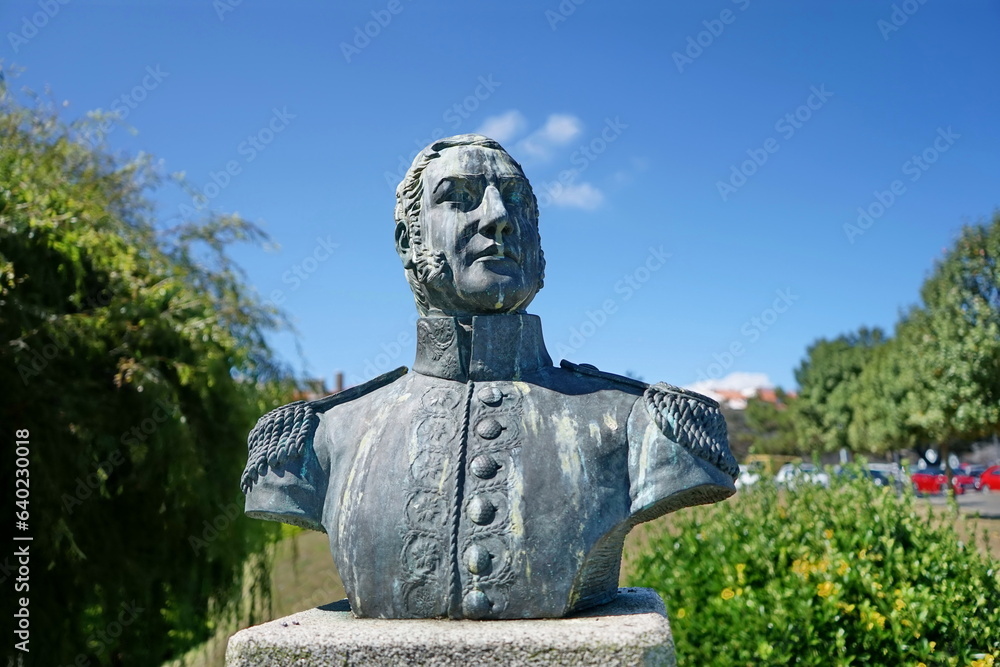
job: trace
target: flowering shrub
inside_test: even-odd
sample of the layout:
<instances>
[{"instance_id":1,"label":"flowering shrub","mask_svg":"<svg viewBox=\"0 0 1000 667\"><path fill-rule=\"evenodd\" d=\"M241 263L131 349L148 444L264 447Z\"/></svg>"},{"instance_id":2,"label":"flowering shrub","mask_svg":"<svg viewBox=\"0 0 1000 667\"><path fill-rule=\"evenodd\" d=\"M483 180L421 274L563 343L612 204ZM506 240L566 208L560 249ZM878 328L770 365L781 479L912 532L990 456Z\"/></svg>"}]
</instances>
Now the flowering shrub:
<instances>
[{"instance_id":1,"label":"flowering shrub","mask_svg":"<svg viewBox=\"0 0 1000 667\"><path fill-rule=\"evenodd\" d=\"M962 542L954 529L957 507L927 516L908 491L903 496L862 479L849 482L835 479L830 489L806 484L780 493L771 484L760 483L722 504L680 512L666 526L652 525L644 548L630 555L628 585L654 587L666 600L680 665L910 665L921 667L944 665L991 667L1000 653L1000 578L997 560Z\"/></svg>"}]
</instances>

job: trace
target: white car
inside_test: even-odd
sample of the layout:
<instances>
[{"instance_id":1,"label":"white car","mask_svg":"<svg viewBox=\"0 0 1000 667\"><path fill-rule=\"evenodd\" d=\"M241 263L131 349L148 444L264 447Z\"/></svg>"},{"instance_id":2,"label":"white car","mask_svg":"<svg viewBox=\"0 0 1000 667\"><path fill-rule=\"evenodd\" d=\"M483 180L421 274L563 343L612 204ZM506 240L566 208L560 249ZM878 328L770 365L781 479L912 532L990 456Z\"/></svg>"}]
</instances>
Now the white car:
<instances>
[{"instance_id":1,"label":"white car","mask_svg":"<svg viewBox=\"0 0 1000 667\"><path fill-rule=\"evenodd\" d=\"M789 463L781 467L775 477L775 483L781 486L792 488L800 481L817 484L827 487L829 486L829 475L821 469L810 463L801 463L795 464Z\"/></svg>"},{"instance_id":2,"label":"white car","mask_svg":"<svg viewBox=\"0 0 1000 667\"><path fill-rule=\"evenodd\" d=\"M751 486L758 482L761 476L757 473L753 472L745 465L739 464L739 475L735 482L736 489L739 489Z\"/></svg>"}]
</instances>

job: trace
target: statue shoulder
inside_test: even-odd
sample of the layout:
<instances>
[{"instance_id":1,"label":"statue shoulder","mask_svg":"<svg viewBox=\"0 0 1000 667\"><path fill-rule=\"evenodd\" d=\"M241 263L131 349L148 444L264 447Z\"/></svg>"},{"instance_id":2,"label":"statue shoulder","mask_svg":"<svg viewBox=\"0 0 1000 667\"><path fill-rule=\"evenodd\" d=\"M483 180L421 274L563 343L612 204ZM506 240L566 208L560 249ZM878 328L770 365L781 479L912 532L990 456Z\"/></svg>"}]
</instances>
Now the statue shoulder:
<instances>
[{"instance_id":1,"label":"statue shoulder","mask_svg":"<svg viewBox=\"0 0 1000 667\"><path fill-rule=\"evenodd\" d=\"M730 451L726 423L718 402L704 395L665 383L661 382L650 386L644 391L643 398L650 416L663 434L700 458L707 461L735 478L738 473L738 466Z\"/></svg>"},{"instance_id":2,"label":"statue shoulder","mask_svg":"<svg viewBox=\"0 0 1000 667\"><path fill-rule=\"evenodd\" d=\"M262 476L267 474L268 470L280 470L290 461L300 458L312 442L319 424L319 415L337 405L354 400L394 381L406 374L408 369L404 366L396 369L367 382L326 397L310 401L297 401L272 410L260 418L248 436L248 460L241 479L241 487L244 493L248 493Z\"/></svg>"},{"instance_id":3,"label":"statue shoulder","mask_svg":"<svg viewBox=\"0 0 1000 667\"><path fill-rule=\"evenodd\" d=\"M601 371L591 364L576 364L563 359L560 363L561 368L583 375L607 380L613 383L644 391L649 387L648 383L628 377L607 372Z\"/></svg>"}]
</instances>

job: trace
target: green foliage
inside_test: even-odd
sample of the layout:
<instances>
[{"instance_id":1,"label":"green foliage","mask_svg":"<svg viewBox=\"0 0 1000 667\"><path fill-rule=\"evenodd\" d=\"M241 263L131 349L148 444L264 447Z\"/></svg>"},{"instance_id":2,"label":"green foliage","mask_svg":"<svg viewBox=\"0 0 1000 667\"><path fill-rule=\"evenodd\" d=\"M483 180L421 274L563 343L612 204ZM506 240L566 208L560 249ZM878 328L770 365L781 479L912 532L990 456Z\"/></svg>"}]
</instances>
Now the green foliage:
<instances>
[{"instance_id":1,"label":"green foliage","mask_svg":"<svg viewBox=\"0 0 1000 667\"><path fill-rule=\"evenodd\" d=\"M879 454L919 445L918 434L908 425L909 417L906 399L908 393L915 383L912 354L913 346L897 337L892 339L875 351L859 377L853 394L850 399L853 410L847 433L850 447L855 452Z\"/></svg>"},{"instance_id":2,"label":"green foliage","mask_svg":"<svg viewBox=\"0 0 1000 667\"><path fill-rule=\"evenodd\" d=\"M923 307L914 311L899 326L900 341L912 341L914 386L908 391L907 402L912 427L932 441L949 442L986 436L1000 430L1000 212L996 212L990 225L964 227L956 244L935 267L934 271L921 290Z\"/></svg>"},{"instance_id":3,"label":"green foliage","mask_svg":"<svg viewBox=\"0 0 1000 667\"><path fill-rule=\"evenodd\" d=\"M731 409L724 402L720 408L726 421L730 450L737 461L743 461L750 452L754 437L748 427L746 419L746 411Z\"/></svg>"},{"instance_id":4,"label":"green foliage","mask_svg":"<svg viewBox=\"0 0 1000 667\"><path fill-rule=\"evenodd\" d=\"M641 554L634 557L629 585L653 587L666 600L681 665L955 665L990 664L1000 653L1000 578L996 561L961 541L954 529L958 508L950 508L944 516L925 515L909 492L902 496L860 478L848 483L835 476L831 489L805 484L783 493L761 482L729 502L674 514L669 528L653 535ZM973 664L979 653L993 656Z\"/></svg>"},{"instance_id":5,"label":"green foliage","mask_svg":"<svg viewBox=\"0 0 1000 667\"><path fill-rule=\"evenodd\" d=\"M29 429L31 558L30 609L33 631L30 657L38 664L67 664L78 658L90 665L157 664L205 638L221 615L233 611L244 592L259 600L266 595L267 561L253 558L275 534L266 523L244 519L238 481L245 460L247 432L261 413L285 400L290 386L264 341L265 332L281 322L250 295L225 250L233 241L261 239L257 229L235 216L216 216L160 230L147 193L161 182L148 157L125 161L86 141L86 122L67 127L43 100L26 109L6 92L0 93L0 340L0 383L5 393L0 416L9 443L15 429ZM13 488L12 456L3 461L4 489ZM14 596L3 596L2 613L11 618Z\"/></svg>"},{"instance_id":6,"label":"green foliage","mask_svg":"<svg viewBox=\"0 0 1000 667\"><path fill-rule=\"evenodd\" d=\"M755 454L790 454L801 453L794 427L793 412L789 407L790 400L786 393L779 388L776 392L777 404L755 397L748 399L745 411L746 424L752 439L751 451Z\"/></svg>"},{"instance_id":7,"label":"green foliage","mask_svg":"<svg viewBox=\"0 0 1000 667\"><path fill-rule=\"evenodd\" d=\"M801 446L809 451L835 451L848 445L847 429L852 420L853 408L850 399L857 390L859 376L876 349L885 343L882 330L862 328L857 334L843 335L833 340L820 339L808 348L807 355L795 373L799 394L793 405L796 433Z\"/></svg>"}]
</instances>

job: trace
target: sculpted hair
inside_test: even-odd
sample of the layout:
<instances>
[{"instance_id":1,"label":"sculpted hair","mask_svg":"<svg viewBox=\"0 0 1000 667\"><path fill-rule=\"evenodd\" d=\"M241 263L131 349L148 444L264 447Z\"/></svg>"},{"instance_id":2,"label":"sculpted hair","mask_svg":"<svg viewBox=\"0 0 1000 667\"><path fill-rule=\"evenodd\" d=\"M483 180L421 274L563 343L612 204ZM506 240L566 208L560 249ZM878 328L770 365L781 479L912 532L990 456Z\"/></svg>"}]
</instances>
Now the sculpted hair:
<instances>
[{"instance_id":1,"label":"sculpted hair","mask_svg":"<svg viewBox=\"0 0 1000 667\"><path fill-rule=\"evenodd\" d=\"M431 252L423 247L420 219L423 191L423 173L429 163L440 156L442 151L448 148L464 146L475 146L502 151L524 176L523 168L498 142L485 136L476 134L463 134L436 140L417 154L403 179L397 187L394 214L395 223L406 225L415 266L405 271L407 280L413 293L419 314L426 317L430 309L425 285L439 275L446 268L443 254ZM539 214L537 199L531 190L530 213L534 219L537 234ZM541 249L539 236L539 250L540 272L538 290L543 287L545 262Z\"/></svg>"}]
</instances>

